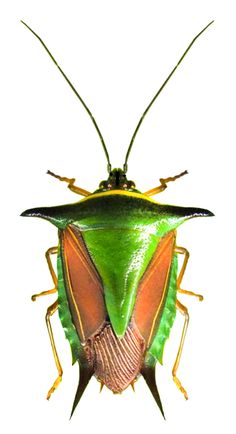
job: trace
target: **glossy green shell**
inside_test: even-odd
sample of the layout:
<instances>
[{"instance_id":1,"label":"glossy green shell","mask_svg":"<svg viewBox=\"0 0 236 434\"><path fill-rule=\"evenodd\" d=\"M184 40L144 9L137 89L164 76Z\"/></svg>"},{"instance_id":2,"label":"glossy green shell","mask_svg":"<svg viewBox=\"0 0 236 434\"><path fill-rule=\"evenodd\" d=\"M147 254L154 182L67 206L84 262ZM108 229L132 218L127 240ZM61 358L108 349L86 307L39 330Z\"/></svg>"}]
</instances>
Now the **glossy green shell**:
<instances>
[{"instance_id":1,"label":"glossy green shell","mask_svg":"<svg viewBox=\"0 0 236 434\"><path fill-rule=\"evenodd\" d=\"M106 307L113 329L118 337L122 337L125 332L133 311L140 280L152 258L162 237L174 230L187 219L199 216L208 216L213 214L208 211L198 208L186 208L160 204L140 193L117 190L100 193L96 193L74 204L45 208L39 208L26 211L23 215L40 217L48 220L61 230L72 224L78 227L82 234L88 251L102 280L104 290ZM161 363L164 345L175 317L176 280L177 272L177 257L173 255L171 270L166 300L159 326L146 357L146 364L153 365L158 359ZM80 355L80 342L71 318L66 297L65 285L62 272L60 252L58 256L59 312L60 318L71 347L73 360L78 360Z\"/></svg>"}]
</instances>

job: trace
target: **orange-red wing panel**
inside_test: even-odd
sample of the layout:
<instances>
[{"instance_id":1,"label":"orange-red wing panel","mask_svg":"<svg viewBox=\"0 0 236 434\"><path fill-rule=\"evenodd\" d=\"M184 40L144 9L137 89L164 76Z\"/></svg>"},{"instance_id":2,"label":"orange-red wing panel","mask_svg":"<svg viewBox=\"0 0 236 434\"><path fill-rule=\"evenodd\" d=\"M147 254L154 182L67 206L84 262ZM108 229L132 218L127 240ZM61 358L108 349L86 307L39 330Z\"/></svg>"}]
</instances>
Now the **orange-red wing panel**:
<instances>
[{"instance_id":1,"label":"orange-red wing panel","mask_svg":"<svg viewBox=\"0 0 236 434\"><path fill-rule=\"evenodd\" d=\"M173 251L175 243L175 232L172 231L165 236L160 242L154 255L150 263L141 280L138 288L137 299L134 310L133 317L134 322L138 328L138 329L145 340L148 348L149 347L155 334L160 321L160 317L165 301L168 287L169 277L172 260Z\"/></svg>"},{"instance_id":2,"label":"orange-red wing panel","mask_svg":"<svg viewBox=\"0 0 236 434\"><path fill-rule=\"evenodd\" d=\"M106 312L105 308L102 284L101 280L90 257L80 232L75 226L71 225L61 233L61 241L64 275L66 285L67 295L74 325L82 342L86 341L93 334L100 329L106 319Z\"/></svg>"}]
</instances>

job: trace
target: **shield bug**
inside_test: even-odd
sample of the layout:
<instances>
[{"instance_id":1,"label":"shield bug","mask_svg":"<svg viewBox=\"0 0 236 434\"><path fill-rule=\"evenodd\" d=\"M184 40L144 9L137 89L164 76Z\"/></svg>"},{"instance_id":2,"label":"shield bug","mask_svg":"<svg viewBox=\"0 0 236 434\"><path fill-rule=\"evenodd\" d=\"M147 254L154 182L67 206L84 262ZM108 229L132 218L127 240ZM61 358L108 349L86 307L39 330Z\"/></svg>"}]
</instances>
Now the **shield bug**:
<instances>
[{"instance_id":1,"label":"shield bug","mask_svg":"<svg viewBox=\"0 0 236 434\"><path fill-rule=\"evenodd\" d=\"M189 252L176 244L176 228L186 220L196 217L213 216L212 212L199 208L173 206L158 203L151 197L166 189L169 182L176 180L188 171L160 180L160 185L143 193L136 189L134 182L127 178L127 162L137 133L148 111L171 77L195 41L212 23L208 24L191 42L142 115L133 134L122 169L112 169L107 149L103 137L91 112L81 97L60 67L43 41L25 22L22 23L36 36L60 71L88 113L100 138L107 160L108 178L100 183L98 189L92 193L75 185L75 179L60 176L48 171L50 175L68 184L70 190L83 197L79 202L58 206L29 209L23 212L21 216L39 217L47 220L59 229L59 246L49 248L45 255L55 288L33 295L32 299L53 293L57 294L57 300L47 308L46 321L58 375L47 395L48 400L60 382L63 372L56 348L50 318L57 310L71 349L73 363L78 362L80 370L79 382L72 410L73 413L90 379L94 374L103 388L104 384L115 393L120 393L135 382L139 376L143 376L160 410L164 414L155 379L155 367L158 361L162 363L163 350L173 324L177 310L185 317L178 351L172 372L174 382L187 400L187 393L178 377L177 373L189 320L188 309L177 299L178 293L195 296L202 301L202 296L181 288L182 279L188 262ZM57 272L53 269L51 255L57 255ZM184 261L178 270L178 255L182 255Z\"/></svg>"}]
</instances>

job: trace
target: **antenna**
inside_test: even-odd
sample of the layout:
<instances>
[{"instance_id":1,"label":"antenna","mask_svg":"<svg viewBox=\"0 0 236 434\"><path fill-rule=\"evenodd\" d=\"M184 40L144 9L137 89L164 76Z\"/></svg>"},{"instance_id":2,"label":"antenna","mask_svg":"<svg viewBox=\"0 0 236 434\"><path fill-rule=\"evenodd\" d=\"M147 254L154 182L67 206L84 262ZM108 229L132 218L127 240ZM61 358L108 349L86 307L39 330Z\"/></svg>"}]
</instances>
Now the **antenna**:
<instances>
[{"instance_id":1,"label":"antenna","mask_svg":"<svg viewBox=\"0 0 236 434\"><path fill-rule=\"evenodd\" d=\"M52 60L59 70L71 88L77 97L80 101L90 117L95 127L99 137L102 144L103 149L105 153L107 161L107 169L109 174L111 171L111 165L108 152L102 135L97 123L90 110L71 82L58 64L46 45L36 32L33 31L25 22L21 20L21 23L25 25L41 43L49 55Z\"/></svg>"},{"instance_id":2,"label":"antenna","mask_svg":"<svg viewBox=\"0 0 236 434\"><path fill-rule=\"evenodd\" d=\"M149 104L142 115L137 125L130 142L127 152L124 165L124 171L126 174L128 168L127 163L133 144L138 131L147 113L161 92L173 74L184 58L187 53L190 49L199 36L215 21L213 20L198 33L191 42L186 49L176 65L163 83Z\"/></svg>"}]
</instances>

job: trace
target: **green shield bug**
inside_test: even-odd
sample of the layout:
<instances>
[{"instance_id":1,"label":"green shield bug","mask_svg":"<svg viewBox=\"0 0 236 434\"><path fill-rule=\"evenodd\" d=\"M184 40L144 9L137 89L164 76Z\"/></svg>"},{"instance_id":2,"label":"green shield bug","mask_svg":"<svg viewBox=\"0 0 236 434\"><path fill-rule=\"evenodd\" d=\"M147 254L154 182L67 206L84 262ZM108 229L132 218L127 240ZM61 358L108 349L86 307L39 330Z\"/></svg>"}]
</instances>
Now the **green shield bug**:
<instances>
[{"instance_id":1,"label":"green shield bug","mask_svg":"<svg viewBox=\"0 0 236 434\"><path fill-rule=\"evenodd\" d=\"M177 176L160 179L160 185L143 193L136 189L134 182L127 179L128 159L137 133L148 111L171 77L195 41L212 23L211 21L191 42L142 115L133 134L122 169L112 169L107 149L102 135L90 110L54 58L43 41L25 22L22 23L36 36L88 113L100 138L107 159L108 179L101 182L98 189L92 193L75 185L75 179L60 176L48 171L49 174L68 184L69 190L84 197L78 202L66 205L29 209L23 212L21 216L39 217L47 220L57 227L59 232L59 246L49 248L46 253L46 257L54 288L32 296L32 300L51 293L57 294L57 299L47 310L46 321L58 375L47 395L48 400L60 382L63 372L57 352L50 320L51 316L57 311L71 348L73 363L78 362L80 370L79 383L72 410L72 415L92 376L115 393L120 393L135 382L139 376L143 376L160 410L164 414L155 379L155 367L158 361L161 363L165 343L169 335L177 310L185 317L178 351L172 372L175 383L187 400L187 393L179 379L177 373L189 320L188 310L177 298L178 292L203 299L201 295L181 289L181 284L190 253L184 248L176 245L176 231L179 225L191 218L209 216L214 214L206 209L159 204L151 197L167 189L167 183L174 181L188 172L184 171ZM52 266L51 255L57 255L57 274ZM184 261L178 271L178 255L182 255Z\"/></svg>"}]
</instances>

